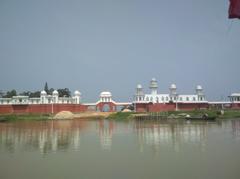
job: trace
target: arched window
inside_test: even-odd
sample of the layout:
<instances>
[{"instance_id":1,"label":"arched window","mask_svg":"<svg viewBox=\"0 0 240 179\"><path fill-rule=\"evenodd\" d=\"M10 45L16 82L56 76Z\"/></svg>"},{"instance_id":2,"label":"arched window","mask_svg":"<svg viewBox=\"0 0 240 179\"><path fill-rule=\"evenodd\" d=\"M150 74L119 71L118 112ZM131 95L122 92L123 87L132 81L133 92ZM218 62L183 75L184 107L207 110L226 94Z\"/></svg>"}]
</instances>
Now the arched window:
<instances>
[{"instance_id":1,"label":"arched window","mask_svg":"<svg viewBox=\"0 0 240 179\"><path fill-rule=\"evenodd\" d=\"M149 101L149 97L146 97L146 101Z\"/></svg>"},{"instance_id":2,"label":"arched window","mask_svg":"<svg viewBox=\"0 0 240 179\"><path fill-rule=\"evenodd\" d=\"M160 98L156 97L156 102L159 103L159 99Z\"/></svg>"},{"instance_id":3,"label":"arched window","mask_svg":"<svg viewBox=\"0 0 240 179\"><path fill-rule=\"evenodd\" d=\"M164 97L162 95L162 101L164 101Z\"/></svg>"},{"instance_id":4,"label":"arched window","mask_svg":"<svg viewBox=\"0 0 240 179\"><path fill-rule=\"evenodd\" d=\"M170 98L166 97L166 101L170 100L168 99Z\"/></svg>"},{"instance_id":5,"label":"arched window","mask_svg":"<svg viewBox=\"0 0 240 179\"><path fill-rule=\"evenodd\" d=\"M151 102L153 102L153 97L150 98Z\"/></svg>"}]
</instances>

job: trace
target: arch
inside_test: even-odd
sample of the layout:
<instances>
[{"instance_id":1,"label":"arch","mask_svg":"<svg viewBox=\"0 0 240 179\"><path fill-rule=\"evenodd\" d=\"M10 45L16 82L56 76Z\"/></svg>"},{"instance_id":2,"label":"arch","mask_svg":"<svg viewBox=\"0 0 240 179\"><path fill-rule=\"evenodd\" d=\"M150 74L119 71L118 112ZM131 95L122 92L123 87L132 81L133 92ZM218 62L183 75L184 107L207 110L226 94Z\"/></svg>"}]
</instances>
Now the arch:
<instances>
[{"instance_id":1,"label":"arch","mask_svg":"<svg viewBox=\"0 0 240 179\"><path fill-rule=\"evenodd\" d=\"M110 112L111 111L111 107L110 104L106 103L102 106L102 112Z\"/></svg>"}]
</instances>

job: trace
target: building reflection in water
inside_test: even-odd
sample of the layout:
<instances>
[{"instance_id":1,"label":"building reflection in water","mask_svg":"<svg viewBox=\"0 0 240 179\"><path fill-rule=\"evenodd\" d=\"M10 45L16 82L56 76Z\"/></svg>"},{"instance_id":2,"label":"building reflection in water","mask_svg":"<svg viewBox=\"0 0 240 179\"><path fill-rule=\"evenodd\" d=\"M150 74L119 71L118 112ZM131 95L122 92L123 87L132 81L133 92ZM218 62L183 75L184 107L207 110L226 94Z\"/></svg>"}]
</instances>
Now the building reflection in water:
<instances>
[{"instance_id":1,"label":"building reflection in water","mask_svg":"<svg viewBox=\"0 0 240 179\"><path fill-rule=\"evenodd\" d=\"M88 137L94 135L95 139L99 140L102 151L103 149L108 151L112 149L113 141L115 135L119 137L119 140L122 140L123 144L125 139L130 137L134 137L134 143L139 145L139 150L143 152L147 148L151 147L156 155L165 147L169 150L179 151L186 146L194 146L199 148L204 152L207 141L207 137L209 129L221 129L217 123L208 123L206 122L198 123L162 122L139 121L125 122L119 122L107 120L86 121L82 120L68 120L66 121L57 121L35 122L20 122L0 124L0 150L6 150L10 152L35 150L39 150L43 154L52 152L72 150L79 151L80 149L82 140L93 140ZM233 132L234 137L240 139L240 121L236 120L237 121L230 121L225 123L229 129ZM85 133L90 135L82 135ZM128 142L127 145L131 145Z\"/></svg>"},{"instance_id":2,"label":"building reflection in water","mask_svg":"<svg viewBox=\"0 0 240 179\"><path fill-rule=\"evenodd\" d=\"M74 121L58 121L36 122L28 122L12 123L0 124L0 149L5 147L7 151L13 152L23 148L24 150L39 149L41 153L46 154L44 153L55 152L59 150L66 150L71 147L74 150L79 150L80 146L80 132L86 127L87 123L83 121L78 121L72 120Z\"/></svg>"},{"instance_id":3,"label":"building reflection in water","mask_svg":"<svg viewBox=\"0 0 240 179\"><path fill-rule=\"evenodd\" d=\"M231 121L232 125L232 129L233 135L236 139L240 140L240 120L233 120Z\"/></svg>"},{"instance_id":4,"label":"building reflection in water","mask_svg":"<svg viewBox=\"0 0 240 179\"><path fill-rule=\"evenodd\" d=\"M209 125L208 123L193 124L173 123L152 122L148 122L136 121L135 125L135 129L137 134L140 146L140 151L144 151L144 146L152 146L155 153L159 153L160 149L160 147L167 146L168 146L174 149L174 151L178 152L185 144L191 144L196 145L200 147L203 152L205 149L207 134L207 132Z\"/></svg>"},{"instance_id":5,"label":"building reflection in water","mask_svg":"<svg viewBox=\"0 0 240 179\"><path fill-rule=\"evenodd\" d=\"M105 120L100 120L99 123L99 135L101 147L104 150L111 150L112 146L113 135L114 125L113 121Z\"/></svg>"}]
</instances>

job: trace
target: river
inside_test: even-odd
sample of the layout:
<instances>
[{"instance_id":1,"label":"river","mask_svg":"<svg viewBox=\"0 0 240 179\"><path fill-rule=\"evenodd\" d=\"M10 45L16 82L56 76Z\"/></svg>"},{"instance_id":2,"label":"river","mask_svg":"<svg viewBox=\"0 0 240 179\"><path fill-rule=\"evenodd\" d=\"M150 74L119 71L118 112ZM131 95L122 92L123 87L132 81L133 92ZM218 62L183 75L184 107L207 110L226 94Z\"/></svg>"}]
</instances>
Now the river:
<instances>
[{"instance_id":1,"label":"river","mask_svg":"<svg viewBox=\"0 0 240 179\"><path fill-rule=\"evenodd\" d=\"M67 120L65 121L42 121L34 122L26 121L7 123L0 123L0 178L3 179L110 179L126 179L128 178L145 179L240 179L240 120L230 120L223 122L193 122L189 123L185 122L147 121L130 121L126 122L103 120Z\"/></svg>"}]
</instances>

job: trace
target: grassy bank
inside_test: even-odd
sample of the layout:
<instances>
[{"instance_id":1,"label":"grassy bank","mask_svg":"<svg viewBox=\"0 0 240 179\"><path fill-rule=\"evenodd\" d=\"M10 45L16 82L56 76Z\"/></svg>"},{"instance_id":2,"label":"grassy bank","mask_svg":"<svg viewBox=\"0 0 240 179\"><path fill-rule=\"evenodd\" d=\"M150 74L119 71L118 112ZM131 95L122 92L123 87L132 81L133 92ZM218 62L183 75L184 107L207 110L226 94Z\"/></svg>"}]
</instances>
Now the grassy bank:
<instances>
[{"instance_id":1,"label":"grassy bank","mask_svg":"<svg viewBox=\"0 0 240 179\"><path fill-rule=\"evenodd\" d=\"M190 115L192 117L199 117L205 115L203 114L207 114L210 117L216 117L219 119L228 119L239 118L240 120L240 110L225 110L223 114L221 116L220 111L216 110L194 110L192 111L172 111L168 112L150 113L142 113L140 114L147 115L157 115L164 116L167 118L178 118L180 119L185 118L186 115ZM134 115L140 113L129 112L125 113L120 112L112 114L106 119L117 120L125 120L134 119Z\"/></svg>"},{"instance_id":2,"label":"grassy bank","mask_svg":"<svg viewBox=\"0 0 240 179\"><path fill-rule=\"evenodd\" d=\"M47 120L51 119L51 115L49 114L18 114L20 115L14 114L9 114L5 115L0 115L0 121L21 121L19 120L24 121L40 121Z\"/></svg>"},{"instance_id":3,"label":"grassy bank","mask_svg":"<svg viewBox=\"0 0 240 179\"><path fill-rule=\"evenodd\" d=\"M107 118L107 119L114 120L127 120L132 119L135 117L132 115L136 113L132 112L118 112L116 113L110 114Z\"/></svg>"}]
</instances>

